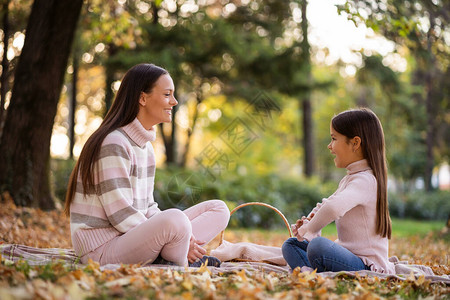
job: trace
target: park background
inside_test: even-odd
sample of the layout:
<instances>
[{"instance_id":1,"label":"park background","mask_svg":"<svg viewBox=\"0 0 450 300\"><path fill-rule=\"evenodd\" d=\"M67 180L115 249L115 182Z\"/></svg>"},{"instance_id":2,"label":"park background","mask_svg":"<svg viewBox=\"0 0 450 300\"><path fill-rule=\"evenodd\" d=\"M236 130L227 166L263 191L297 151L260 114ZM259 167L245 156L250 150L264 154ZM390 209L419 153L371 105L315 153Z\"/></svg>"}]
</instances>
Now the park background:
<instances>
[{"instance_id":1,"label":"park background","mask_svg":"<svg viewBox=\"0 0 450 300\"><path fill-rule=\"evenodd\" d=\"M292 222L334 191L346 171L336 169L328 149L330 119L341 111L360 106L369 107L378 115L384 127L388 163L390 212L393 219L393 237L389 252L413 263L429 265L437 275L450 274L448 261L450 198L449 142L450 138L449 81L450 3L440 0L386 1L299 0L1 0L0 5L0 196L0 244L17 243L37 247L71 248L68 220L61 211L69 175L86 140L100 124L127 69L138 63L151 62L166 68L174 80L179 103L173 113L173 123L158 126L154 148L158 159L154 197L161 208L177 207L182 209L204 200L216 198L224 200L231 210L241 203L260 201L276 207ZM2 256L0 296L43 297L46 293L96 297L128 297L168 295L185 298L196 291L198 297L282 297L283 293L307 292L316 297L339 295L362 296L368 291L384 297L416 298L420 296L446 297L449 288L413 278L405 283L359 279L357 283L342 278L326 285L316 277L278 277L266 274L250 277L240 274L214 280L215 292L191 282L195 278L184 275L183 284L167 274L159 274L166 282L160 287L143 288L149 279L142 279L111 289L106 282L138 271L126 268L105 279L94 265L88 266L83 275L72 269L53 265L35 269L19 264L12 268ZM278 246L289 236L280 217L265 207L253 206L240 209L231 218L225 239L234 242L245 241ZM337 236L332 223L323 233L330 238ZM306 284L300 288L297 279Z\"/></svg>"},{"instance_id":2,"label":"park background","mask_svg":"<svg viewBox=\"0 0 450 300\"><path fill-rule=\"evenodd\" d=\"M2 58L1 95L0 185L2 192L9 192L17 205L53 209L62 205L70 172L86 140L101 122L114 97L125 71L136 63L149 62L165 67L173 77L179 103L174 111L173 123L159 126L155 146L158 170L156 179L155 198L162 208L177 206L183 208L207 199L216 198L226 200L231 209L242 202L260 201L273 205L285 213L291 222L305 214L319 201L333 192L345 172L335 168L328 150L330 119L339 112L354 107L365 106L375 111L384 126L389 173L390 210L393 217L440 220L446 221L450 212L449 127L449 46L448 5L441 1L310 1L180 1L94 1L77 1L61 2L3 1L0 54ZM252 208L252 214L239 212L235 219L245 226L255 225L267 228L281 223L264 208Z\"/></svg>"}]
</instances>

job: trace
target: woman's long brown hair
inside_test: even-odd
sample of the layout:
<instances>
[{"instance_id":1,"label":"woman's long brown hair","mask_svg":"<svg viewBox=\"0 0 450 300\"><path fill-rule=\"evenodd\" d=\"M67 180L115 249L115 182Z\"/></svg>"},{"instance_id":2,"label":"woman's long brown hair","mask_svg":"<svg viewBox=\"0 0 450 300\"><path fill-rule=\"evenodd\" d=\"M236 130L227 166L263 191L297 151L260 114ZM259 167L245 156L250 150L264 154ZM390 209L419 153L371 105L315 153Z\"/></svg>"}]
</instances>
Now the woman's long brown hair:
<instances>
[{"instance_id":1,"label":"woman's long brown hair","mask_svg":"<svg viewBox=\"0 0 450 300\"><path fill-rule=\"evenodd\" d=\"M376 233L383 237L391 238L391 221L388 208L387 185L387 170L385 150L384 134L381 123L376 115L370 109L364 108L345 111L335 116L332 120L332 127L339 133L345 135L349 140L357 136L361 138L361 144L364 158L367 159L377 181L377 204Z\"/></svg>"},{"instance_id":2,"label":"woman's long brown hair","mask_svg":"<svg viewBox=\"0 0 450 300\"><path fill-rule=\"evenodd\" d=\"M132 122L137 116L139 109L139 98L142 92L147 93L151 91L154 85L161 75L169 73L164 69L152 64L138 64L127 71L122 80L121 84L114 101L110 109L99 127L89 138L85 144L70 177L66 194L65 208L65 212L69 217L70 213L70 206L75 194L77 187L78 174L80 174L84 195L97 193L96 181L94 169L100 150L103 141L107 135L116 129L124 126Z\"/></svg>"}]
</instances>

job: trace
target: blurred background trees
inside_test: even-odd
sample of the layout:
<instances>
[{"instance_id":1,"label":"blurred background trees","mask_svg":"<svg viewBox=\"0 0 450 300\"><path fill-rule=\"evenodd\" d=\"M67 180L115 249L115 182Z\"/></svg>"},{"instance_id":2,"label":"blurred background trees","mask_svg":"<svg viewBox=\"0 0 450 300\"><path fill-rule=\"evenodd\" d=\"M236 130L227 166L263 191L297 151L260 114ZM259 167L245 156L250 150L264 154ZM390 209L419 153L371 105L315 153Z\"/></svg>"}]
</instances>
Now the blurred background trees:
<instances>
[{"instance_id":1,"label":"blurred background trees","mask_svg":"<svg viewBox=\"0 0 450 300\"><path fill-rule=\"evenodd\" d=\"M449 51L449 39L450 3L446 1L407 1L391 0L380 3L373 1L359 1L347 1L345 5L341 6L342 11L346 12L355 23L359 24L363 23L372 28L397 44L398 49L402 48L413 58L410 79L410 85L415 89L409 92L414 108L423 110L422 115L414 115L415 130L424 135L425 153L423 169L425 187L429 192L432 188L432 175L436 162L436 157L448 155L449 127L448 117L449 101L448 87L450 75L448 67L450 62Z\"/></svg>"},{"instance_id":2,"label":"blurred background trees","mask_svg":"<svg viewBox=\"0 0 450 300\"><path fill-rule=\"evenodd\" d=\"M0 87L1 97L0 124L30 116L30 120L23 128L28 134L14 134L12 129L19 126L18 121L0 127L0 185L2 192L9 191L17 204L50 208L62 200L70 171L85 141L98 126L114 98L124 72L137 63L152 62L168 69L175 82L178 104L172 123L159 126L157 140L154 144L160 169L157 173L155 195L163 207L177 206L184 207L208 198L219 198L229 201L230 207L240 202L264 201L292 214L293 218L333 191L344 172L335 168L326 146L329 142L329 121L335 113L357 106L367 106L376 112L384 125L389 165L392 210L399 216L417 215L443 218L449 211L443 203L449 192L439 192L420 197L430 202L417 206L416 190L448 189L449 161L449 113L448 88L449 39L448 4L442 1L347 1L332 11L364 30L367 45L352 46L346 55L336 56L334 47L320 39L317 22L326 24L331 32L335 25L327 19L326 10L314 11L315 3L302 0L281 1L265 0L154 0L89 0L81 5L78 23L66 22L51 29L61 33L73 27L76 31L72 42L70 36L56 48L42 44L53 60L28 67L26 80L33 80L34 87L27 89L17 76L21 72L18 63L26 53L26 46L32 35L30 15L40 1L2 0L0 39L2 63ZM61 70L65 71L65 83L58 84L56 74L52 86L54 101L46 104L38 78L50 75L51 69L62 65L55 60L70 55ZM21 152L33 153L50 151L53 157L39 156L39 164L24 159L10 160L11 152ZM44 130L51 139L31 138L44 123L53 125ZM269 217L258 211L256 219L247 222L262 225ZM48 114L46 123L35 107L44 107ZM343 44L359 37L349 35L334 44ZM62 5L52 11L66 14L69 8ZM27 104L20 105L20 93L27 95ZM37 168L41 171L31 176L27 170ZM15 112L14 105L22 106L22 113Z\"/></svg>"},{"instance_id":3,"label":"blurred background trees","mask_svg":"<svg viewBox=\"0 0 450 300\"><path fill-rule=\"evenodd\" d=\"M54 202L51 194L49 178L50 142L53 125L65 72L76 25L81 8L82 0L70 1L56 1L36 0L33 4L26 28L26 35L20 58L15 69L14 83L12 89L10 103L6 112L4 127L2 131L0 147L0 185L12 195L17 204L26 206L37 205L45 209L54 208ZM4 24L9 24L7 19Z\"/></svg>"}]
</instances>

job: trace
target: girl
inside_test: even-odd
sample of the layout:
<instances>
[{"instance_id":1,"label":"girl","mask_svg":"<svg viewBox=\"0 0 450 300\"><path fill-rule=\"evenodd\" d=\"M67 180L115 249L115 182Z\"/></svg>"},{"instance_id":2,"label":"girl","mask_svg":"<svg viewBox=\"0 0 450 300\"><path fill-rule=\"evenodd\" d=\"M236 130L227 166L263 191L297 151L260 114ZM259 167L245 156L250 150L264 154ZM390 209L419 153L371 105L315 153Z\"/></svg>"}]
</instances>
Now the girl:
<instances>
[{"instance_id":1,"label":"girl","mask_svg":"<svg viewBox=\"0 0 450 300\"><path fill-rule=\"evenodd\" d=\"M159 255L158 263L165 260L180 265L199 266L208 259L208 265L219 265L220 261L212 257L203 256L207 252L200 246L210 241L227 226L229 218L229 210L222 200L205 201L184 211L176 209L160 210L153 198L155 171L155 160L154 151L150 141L154 141L156 136L155 125L164 122L172 122L172 108L178 103L174 96L174 83L167 71L152 64L140 64L133 67L125 74L114 102L100 126L87 141L75 166L70 179L67 192L65 210L70 216L72 241L74 249L81 258L81 262L86 263L89 258L102 264L117 263L132 264L154 262Z\"/></svg>"},{"instance_id":2,"label":"girl","mask_svg":"<svg viewBox=\"0 0 450 300\"><path fill-rule=\"evenodd\" d=\"M328 148L335 157L334 161L337 168L347 168L347 175L342 179L336 192L316 205L307 217L303 217L291 226L296 237L286 240L282 247L283 256L292 269L304 266L315 269L319 272L330 271L346 271L369 270L385 273L394 273L393 264L388 261L388 240L391 236L391 223L388 209L387 192L387 171L385 155L384 136L381 124L377 117L371 110L363 108L341 112L332 119L330 128L331 140ZM334 220L336 224L339 239L334 242L320 236L322 228Z\"/></svg>"}]
</instances>

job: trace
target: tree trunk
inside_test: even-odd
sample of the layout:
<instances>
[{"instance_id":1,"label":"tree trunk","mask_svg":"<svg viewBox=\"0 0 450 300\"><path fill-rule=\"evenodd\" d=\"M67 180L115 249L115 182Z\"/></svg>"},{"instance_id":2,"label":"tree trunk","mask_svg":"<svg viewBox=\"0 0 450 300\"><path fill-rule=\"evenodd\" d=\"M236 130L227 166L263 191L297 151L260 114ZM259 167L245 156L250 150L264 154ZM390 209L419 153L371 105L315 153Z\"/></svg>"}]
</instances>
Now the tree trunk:
<instances>
[{"instance_id":1,"label":"tree trunk","mask_svg":"<svg viewBox=\"0 0 450 300\"><path fill-rule=\"evenodd\" d=\"M432 174L434 166L434 158L433 151L434 145L435 123L435 114L433 106L433 83L435 79L435 65L436 61L433 54L431 47L432 47L432 39L433 39L431 31L434 30L434 19L431 14L430 21L430 28L427 35L427 67L429 67L425 70L426 78L426 96L425 100L427 125L426 132L426 155L425 176L424 180L425 186L426 191L432 191Z\"/></svg>"},{"instance_id":2,"label":"tree trunk","mask_svg":"<svg viewBox=\"0 0 450 300\"><path fill-rule=\"evenodd\" d=\"M159 9L157 5L156 6L156 1L152 1L152 10L153 16L152 23L154 24L158 24L158 13Z\"/></svg>"},{"instance_id":3,"label":"tree trunk","mask_svg":"<svg viewBox=\"0 0 450 300\"><path fill-rule=\"evenodd\" d=\"M183 153L181 155L181 159L179 163L179 167L186 168L187 158L190 148L191 140L195 127L198 117L198 107L202 101L201 91L197 91L197 95L196 102L194 110L194 114L192 118L192 125L190 129L189 127L187 134L187 138L184 149Z\"/></svg>"},{"instance_id":4,"label":"tree trunk","mask_svg":"<svg viewBox=\"0 0 450 300\"><path fill-rule=\"evenodd\" d=\"M427 81L426 85L428 90L425 101L426 103L426 116L427 120L426 137L426 153L425 176L424 180L425 186L425 191L432 191L432 176L434 165L434 157L433 153L434 141L434 123L433 104L433 100L431 95L431 91L430 89L432 84L431 79L432 75L427 73Z\"/></svg>"},{"instance_id":5,"label":"tree trunk","mask_svg":"<svg viewBox=\"0 0 450 300\"><path fill-rule=\"evenodd\" d=\"M302 70L306 83L307 88L303 95L302 100L303 122L303 130L304 134L303 137L304 159L304 172L305 176L310 177L314 174L314 155L313 132L312 110L312 106L310 98L312 82L310 52L310 47L308 39L308 23L306 15L307 7L307 1L303 0L301 4L302 14L302 29L303 39L301 43L302 53Z\"/></svg>"},{"instance_id":6,"label":"tree trunk","mask_svg":"<svg viewBox=\"0 0 450 300\"><path fill-rule=\"evenodd\" d=\"M164 128L163 123L160 123L161 135L162 135L166 153L166 165L174 165L177 163L176 156L177 155L176 150L176 128L175 119L176 113L178 109L178 106L174 106L172 110L172 116L171 129L170 136L166 135L164 132Z\"/></svg>"},{"instance_id":7,"label":"tree trunk","mask_svg":"<svg viewBox=\"0 0 450 300\"><path fill-rule=\"evenodd\" d=\"M1 64L2 68L2 72L0 80L0 140L2 135L2 130L6 113L5 108L4 109L6 98L6 94L8 90L8 81L9 73L8 75L9 66L9 62L7 56L9 45L9 0L4 1L2 9L3 11L3 55Z\"/></svg>"},{"instance_id":8,"label":"tree trunk","mask_svg":"<svg viewBox=\"0 0 450 300\"><path fill-rule=\"evenodd\" d=\"M78 91L77 87L79 67L79 57L75 48L72 58L73 58L73 66L72 83L72 87L70 100L69 111L69 118L68 122L69 126L69 139L70 143L69 148L69 155L70 159L74 159L73 151L75 144L75 117L77 102L76 96Z\"/></svg>"},{"instance_id":9,"label":"tree trunk","mask_svg":"<svg viewBox=\"0 0 450 300\"><path fill-rule=\"evenodd\" d=\"M105 100L104 117L105 117L110 108L111 108L114 96L113 90L112 89L112 85L114 81L114 71L113 71L111 66L106 65L105 68Z\"/></svg>"},{"instance_id":10,"label":"tree trunk","mask_svg":"<svg viewBox=\"0 0 450 300\"><path fill-rule=\"evenodd\" d=\"M176 132L177 128L176 126L175 119L176 113L178 109L178 104L172 108L172 116L171 129L170 136L165 134L164 129L164 124L160 123L159 126L165 149L166 154L166 158L165 165L176 165L177 161L176 156L177 156L176 147ZM157 5L156 1L152 1L152 12L153 16L152 23L154 25L158 24L159 20L158 13L160 5ZM177 86L177 84L174 85Z\"/></svg>"},{"instance_id":11,"label":"tree trunk","mask_svg":"<svg viewBox=\"0 0 450 300\"><path fill-rule=\"evenodd\" d=\"M303 114L304 141L304 166L305 164L304 172L305 176L310 177L314 174L314 153L313 136L312 132L313 132L312 109L311 102L308 95L304 97L302 102Z\"/></svg>"},{"instance_id":12,"label":"tree trunk","mask_svg":"<svg viewBox=\"0 0 450 300\"><path fill-rule=\"evenodd\" d=\"M4 131L0 144L0 185L2 189L9 191L17 205L28 206L37 206L43 209L51 209L55 206L51 192L49 182L50 139L55 116L76 26L81 9L83 0L35 0L32 9L27 26L24 46L16 70L11 101L5 123Z\"/></svg>"},{"instance_id":13,"label":"tree trunk","mask_svg":"<svg viewBox=\"0 0 450 300\"><path fill-rule=\"evenodd\" d=\"M112 84L114 83L115 79L116 69L113 65L113 64L106 63L105 66L105 106L104 115L105 117L110 108L112 104L114 97L114 93L112 89ZM117 54L118 50L119 50L117 46L112 43L111 42L108 46L108 58L112 58L113 56Z\"/></svg>"}]
</instances>

